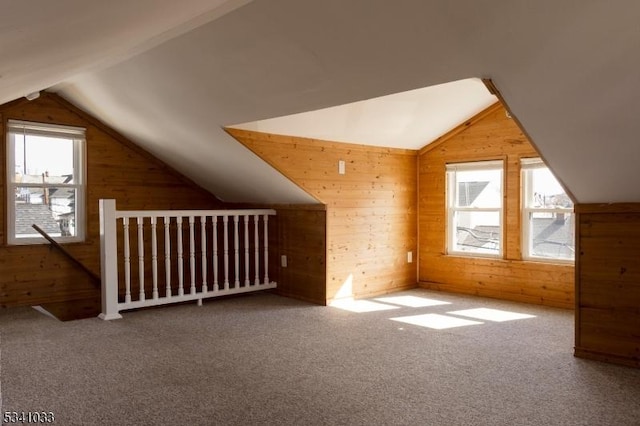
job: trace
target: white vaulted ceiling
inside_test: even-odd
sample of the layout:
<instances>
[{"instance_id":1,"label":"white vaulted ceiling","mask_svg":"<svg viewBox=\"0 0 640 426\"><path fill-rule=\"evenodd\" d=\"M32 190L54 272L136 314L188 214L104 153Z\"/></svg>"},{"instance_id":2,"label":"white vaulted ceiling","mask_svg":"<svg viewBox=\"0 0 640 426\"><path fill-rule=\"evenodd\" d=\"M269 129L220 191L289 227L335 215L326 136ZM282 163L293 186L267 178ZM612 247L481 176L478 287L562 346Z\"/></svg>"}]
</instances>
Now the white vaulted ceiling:
<instances>
[{"instance_id":1,"label":"white vaulted ceiling","mask_svg":"<svg viewBox=\"0 0 640 426\"><path fill-rule=\"evenodd\" d=\"M110 125L226 201L311 202L310 197L223 132L225 126L256 122L259 130L273 131L269 119L373 99L372 103L343 106L343 116L333 110L321 111L325 118L312 124L282 118L287 127L312 130L325 139L416 148L422 136L425 144L472 115L482 104L472 91L482 83L469 77L491 78L548 162L580 202L640 202L640 192L637 188L640 123L635 117L640 108L640 25L640 3L629 1L570 0L562 1L495 0L487 2L472 0L408 0L396 2L385 0L279 0L225 1L199 0L73 1L22 0L0 3L0 102L10 101L37 90L53 90ZM402 92L410 96L420 93L432 93L423 99L376 98ZM460 107L451 108L452 95ZM441 89L455 87L454 93Z\"/></svg>"},{"instance_id":2,"label":"white vaulted ceiling","mask_svg":"<svg viewBox=\"0 0 640 426\"><path fill-rule=\"evenodd\" d=\"M496 97L489 93L485 85L480 79L472 78L427 87L303 113L229 126L240 129L333 141L418 150L464 121L498 101Z\"/></svg>"}]
</instances>

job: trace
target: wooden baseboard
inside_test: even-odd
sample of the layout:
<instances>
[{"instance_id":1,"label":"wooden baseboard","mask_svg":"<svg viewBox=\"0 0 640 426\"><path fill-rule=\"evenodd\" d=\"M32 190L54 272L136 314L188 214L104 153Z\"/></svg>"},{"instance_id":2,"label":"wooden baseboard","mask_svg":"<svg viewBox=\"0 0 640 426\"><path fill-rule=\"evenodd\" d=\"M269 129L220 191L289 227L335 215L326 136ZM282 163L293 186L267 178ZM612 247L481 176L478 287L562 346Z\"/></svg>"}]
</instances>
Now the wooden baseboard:
<instances>
[{"instance_id":1,"label":"wooden baseboard","mask_svg":"<svg viewBox=\"0 0 640 426\"><path fill-rule=\"evenodd\" d=\"M574 356L580 358L615 364L631 367L640 368L640 358L634 357L627 357L614 354L609 354L600 352L578 347L574 347Z\"/></svg>"},{"instance_id":2,"label":"wooden baseboard","mask_svg":"<svg viewBox=\"0 0 640 426\"><path fill-rule=\"evenodd\" d=\"M416 284L409 284L382 290L369 292L365 293L360 293L352 297L355 299L363 299L375 297L397 292L409 290L414 289L419 287L417 282ZM333 302L342 299L340 298L330 298L332 299L327 299L326 304L328 305Z\"/></svg>"},{"instance_id":3,"label":"wooden baseboard","mask_svg":"<svg viewBox=\"0 0 640 426\"><path fill-rule=\"evenodd\" d=\"M360 294L356 297L361 298L368 298L375 297L396 292L409 290L413 289L418 288L418 282L413 284L409 284L396 287L390 289L386 289L372 292L369 292L365 294Z\"/></svg>"},{"instance_id":4,"label":"wooden baseboard","mask_svg":"<svg viewBox=\"0 0 640 426\"><path fill-rule=\"evenodd\" d=\"M300 295L296 293L283 291L277 288L273 290L275 294L281 296L290 298L318 305L325 306L326 302L321 299L312 298Z\"/></svg>"},{"instance_id":5,"label":"wooden baseboard","mask_svg":"<svg viewBox=\"0 0 640 426\"><path fill-rule=\"evenodd\" d=\"M479 297L483 297L501 300L545 306L571 310L575 310L575 305L573 301L567 302L549 299L542 299L540 296L523 294L516 291L502 291L494 289L493 291L481 288L460 286L448 283L441 283L426 281L419 281L418 286L425 289L450 293L467 295Z\"/></svg>"}]
</instances>

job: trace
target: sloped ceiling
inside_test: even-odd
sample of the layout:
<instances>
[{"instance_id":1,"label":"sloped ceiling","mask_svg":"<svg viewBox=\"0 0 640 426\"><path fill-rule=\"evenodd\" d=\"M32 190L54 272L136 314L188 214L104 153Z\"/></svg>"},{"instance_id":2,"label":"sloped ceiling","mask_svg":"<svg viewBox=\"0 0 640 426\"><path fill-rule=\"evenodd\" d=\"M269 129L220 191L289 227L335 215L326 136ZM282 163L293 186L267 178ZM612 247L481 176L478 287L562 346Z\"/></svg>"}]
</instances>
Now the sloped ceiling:
<instances>
[{"instance_id":1,"label":"sloped ceiling","mask_svg":"<svg viewBox=\"0 0 640 426\"><path fill-rule=\"evenodd\" d=\"M108 2L99 1L57 0L55 1L26 0L22 1L4 1L0 3L0 51L2 58L0 65L0 104L33 92L45 89L81 72L110 66L151 48L225 14L232 10L249 2L249 0L182 0L178 3L173 0L112 0Z\"/></svg>"},{"instance_id":2,"label":"sloped ceiling","mask_svg":"<svg viewBox=\"0 0 640 426\"><path fill-rule=\"evenodd\" d=\"M356 143L376 146L419 150L445 133L498 101L497 97L491 94L480 79L472 78L427 87L303 113L229 126L233 128L276 134L349 143Z\"/></svg>"},{"instance_id":3,"label":"sloped ceiling","mask_svg":"<svg viewBox=\"0 0 640 426\"><path fill-rule=\"evenodd\" d=\"M407 0L398 3L385 0L257 0L250 2L144 0L100 2L26 0L2 3L0 37L3 59L0 69L0 100L7 101L37 90L51 88L132 139L225 200L265 202L311 202L308 196L225 134L221 127L309 111L474 77L491 77L552 168L579 202L640 202L640 192L637 188L640 122L635 116L640 109L640 25L640 3L630 1L568 0L562 2L547 0L441 1Z\"/></svg>"}]
</instances>

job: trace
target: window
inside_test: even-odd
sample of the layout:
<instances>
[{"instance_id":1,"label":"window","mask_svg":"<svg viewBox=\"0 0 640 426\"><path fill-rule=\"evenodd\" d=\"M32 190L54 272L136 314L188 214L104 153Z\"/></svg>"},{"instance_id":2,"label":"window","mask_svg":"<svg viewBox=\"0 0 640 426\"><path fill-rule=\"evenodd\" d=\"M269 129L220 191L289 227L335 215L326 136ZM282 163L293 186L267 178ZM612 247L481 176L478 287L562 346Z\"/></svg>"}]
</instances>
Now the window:
<instances>
[{"instance_id":1,"label":"window","mask_svg":"<svg viewBox=\"0 0 640 426\"><path fill-rule=\"evenodd\" d=\"M488 256L501 256L502 252L503 183L503 161L483 161L482 162L447 164L447 206L448 214L447 249L448 253Z\"/></svg>"},{"instance_id":2,"label":"window","mask_svg":"<svg viewBox=\"0 0 640 426\"><path fill-rule=\"evenodd\" d=\"M522 160L523 197L523 257L529 259L563 260L570 261L574 259L575 245L573 203L551 172L539 158Z\"/></svg>"},{"instance_id":3,"label":"window","mask_svg":"<svg viewBox=\"0 0 640 426\"><path fill-rule=\"evenodd\" d=\"M85 132L82 128L8 120L7 142L8 222L8 243L13 244L24 244L43 243L44 239L40 235L31 225L35 224L60 242L82 241L84 237L85 209L84 156Z\"/></svg>"}]
</instances>

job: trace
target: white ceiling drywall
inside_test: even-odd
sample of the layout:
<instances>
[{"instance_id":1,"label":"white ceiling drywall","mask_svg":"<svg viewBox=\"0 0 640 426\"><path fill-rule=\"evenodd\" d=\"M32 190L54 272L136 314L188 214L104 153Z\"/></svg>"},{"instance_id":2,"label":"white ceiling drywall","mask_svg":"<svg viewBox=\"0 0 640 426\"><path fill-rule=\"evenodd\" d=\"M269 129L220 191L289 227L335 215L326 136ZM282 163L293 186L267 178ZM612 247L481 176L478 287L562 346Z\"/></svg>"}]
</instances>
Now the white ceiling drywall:
<instances>
[{"instance_id":1,"label":"white ceiling drywall","mask_svg":"<svg viewBox=\"0 0 640 426\"><path fill-rule=\"evenodd\" d=\"M83 1L73 0L23 0L0 2L0 50L3 59L0 65L0 104L49 87L81 72L112 65L217 18L234 9L250 2L252 0L182 0L178 2L171 0L111 0L107 2L96 0Z\"/></svg>"},{"instance_id":2,"label":"white ceiling drywall","mask_svg":"<svg viewBox=\"0 0 640 426\"><path fill-rule=\"evenodd\" d=\"M48 87L107 123L222 198L235 201L280 202L306 202L314 200L220 130L224 126L257 121L335 106L473 77L491 78L548 162L580 202L640 202L640 191L636 188L640 122L635 116L640 109L640 25L640 3L626 0L549 0L439 1L409 0L398 2L383 0L255 0L244 5L240 2L146 0L101 2L23 0L2 3L0 17L0 45L3 61L0 67L0 100L7 101ZM424 117L425 121L436 123L440 118Z\"/></svg>"},{"instance_id":3,"label":"white ceiling drywall","mask_svg":"<svg viewBox=\"0 0 640 426\"><path fill-rule=\"evenodd\" d=\"M418 150L433 141L469 118L497 102L497 98L489 93L483 82L478 77L428 87L298 114L229 126L240 129L324 140Z\"/></svg>"}]
</instances>

